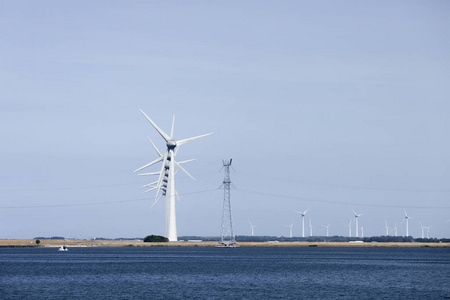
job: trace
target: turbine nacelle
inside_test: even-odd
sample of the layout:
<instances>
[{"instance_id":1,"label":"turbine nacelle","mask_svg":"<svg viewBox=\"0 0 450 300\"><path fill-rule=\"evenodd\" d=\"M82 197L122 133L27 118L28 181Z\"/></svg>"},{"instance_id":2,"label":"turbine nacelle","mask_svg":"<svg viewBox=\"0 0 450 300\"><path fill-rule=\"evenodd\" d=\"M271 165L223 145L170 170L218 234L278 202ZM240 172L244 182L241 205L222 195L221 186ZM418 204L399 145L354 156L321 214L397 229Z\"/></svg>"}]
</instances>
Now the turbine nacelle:
<instances>
[{"instance_id":1,"label":"turbine nacelle","mask_svg":"<svg viewBox=\"0 0 450 300\"><path fill-rule=\"evenodd\" d=\"M170 139L170 140L166 142L166 145L169 150L171 150L175 149L175 148L177 145L176 141L172 139Z\"/></svg>"}]
</instances>

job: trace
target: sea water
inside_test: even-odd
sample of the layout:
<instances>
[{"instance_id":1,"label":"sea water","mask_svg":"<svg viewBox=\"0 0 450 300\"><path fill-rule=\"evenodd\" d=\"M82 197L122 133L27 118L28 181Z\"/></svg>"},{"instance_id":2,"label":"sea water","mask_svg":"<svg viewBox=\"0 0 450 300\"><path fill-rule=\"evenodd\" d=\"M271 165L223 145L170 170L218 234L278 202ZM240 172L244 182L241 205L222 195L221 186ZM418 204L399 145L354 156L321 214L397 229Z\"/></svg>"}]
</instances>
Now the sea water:
<instances>
[{"instance_id":1,"label":"sea water","mask_svg":"<svg viewBox=\"0 0 450 300\"><path fill-rule=\"evenodd\" d=\"M140 247L100 248L70 248L68 252L58 252L56 248L0 248L0 299L450 299L450 249L428 248L288 248L265 247L231 248L196 247Z\"/></svg>"}]
</instances>

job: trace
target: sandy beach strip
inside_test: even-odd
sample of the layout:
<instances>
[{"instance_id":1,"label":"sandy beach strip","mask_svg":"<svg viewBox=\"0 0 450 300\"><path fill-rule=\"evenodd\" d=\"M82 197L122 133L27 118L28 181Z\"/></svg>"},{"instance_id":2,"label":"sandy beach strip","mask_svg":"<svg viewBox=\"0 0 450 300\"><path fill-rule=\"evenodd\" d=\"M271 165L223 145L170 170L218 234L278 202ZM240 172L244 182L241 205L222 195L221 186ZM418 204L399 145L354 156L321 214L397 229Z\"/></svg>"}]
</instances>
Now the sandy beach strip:
<instances>
[{"instance_id":1,"label":"sandy beach strip","mask_svg":"<svg viewBox=\"0 0 450 300\"><path fill-rule=\"evenodd\" d=\"M143 241L131 240L41 240L38 246L35 239L0 239L0 247L60 247L64 245L68 247L214 247L219 246L219 242L200 242L202 241L182 242L154 243L144 243ZM409 248L414 247L449 248L450 243L396 243L398 242L384 243L380 242L376 243L341 242L239 242L235 245L239 247L405 247Z\"/></svg>"}]
</instances>

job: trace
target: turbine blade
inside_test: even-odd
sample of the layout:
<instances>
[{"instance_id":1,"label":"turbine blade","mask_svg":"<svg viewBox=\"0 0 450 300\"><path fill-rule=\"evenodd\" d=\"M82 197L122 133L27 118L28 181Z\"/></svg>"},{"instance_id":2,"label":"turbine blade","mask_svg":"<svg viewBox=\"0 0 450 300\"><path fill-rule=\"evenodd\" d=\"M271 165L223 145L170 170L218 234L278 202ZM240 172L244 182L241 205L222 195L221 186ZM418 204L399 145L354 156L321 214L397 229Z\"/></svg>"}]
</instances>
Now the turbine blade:
<instances>
[{"instance_id":1,"label":"turbine blade","mask_svg":"<svg viewBox=\"0 0 450 300\"><path fill-rule=\"evenodd\" d=\"M170 137L157 126L141 109L139 109L141 112L147 119L158 132L164 139L166 142L170 140Z\"/></svg>"},{"instance_id":2,"label":"turbine blade","mask_svg":"<svg viewBox=\"0 0 450 300\"><path fill-rule=\"evenodd\" d=\"M197 181L194 177L185 170L178 162L174 161L175 165L182 171L192 179L195 181Z\"/></svg>"},{"instance_id":3,"label":"turbine blade","mask_svg":"<svg viewBox=\"0 0 450 300\"><path fill-rule=\"evenodd\" d=\"M159 156L162 157L163 156L159 150L155 145L152 140L148 137L147 136L148 139L151 143Z\"/></svg>"},{"instance_id":4,"label":"turbine blade","mask_svg":"<svg viewBox=\"0 0 450 300\"><path fill-rule=\"evenodd\" d=\"M150 173L144 173L138 174L138 176L142 176L153 175L158 175L161 173L159 172L152 172Z\"/></svg>"},{"instance_id":5,"label":"turbine blade","mask_svg":"<svg viewBox=\"0 0 450 300\"><path fill-rule=\"evenodd\" d=\"M141 186L141 188L148 187L157 183L159 181L154 181L154 182Z\"/></svg>"},{"instance_id":6,"label":"turbine blade","mask_svg":"<svg viewBox=\"0 0 450 300\"><path fill-rule=\"evenodd\" d=\"M305 215L310 208L309 206L307 210L304 210L306 211L302 214Z\"/></svg>"},{"instance_id":7,"label":"turbine blade","mask_svg":"<svg viewBox=\"0 0 450 300\"><path fill-rule=\"evenodd\" d=\"M179 146L180 146L194 140L208 136L213 134L214 133L210 133L206 134L194 137L181 140L176 142L178 147Z\"/></svg>"},{"instance_id":8,"label":"turbine blade","mask_svg":"<svg viewBox=\"0 0 450 300\"><path fill-rule=\"evenodd\" d=\"M177 163L179 164L183 164L191 162L197 160L195 159L189 159L191 160L187 160L179 162Z\"/></svg>"},{"instance_id":9,"label":"turbine blade","mask_svg":"<svg viewBox=\"0 0 450 300\"><path fill-rule=\"evenodd\" d=\"M145 191L142 193L146 193L156 189L156 187L152 187L152 188Z\"/></svg>"},{"instance_id":10,"label":"turbine blade","mask_svg":"<svg viewBox=\"0 0 450 300\"><path fill-rule=\"evenodd\" d=\"M151 162L135 170L134 172L137 172L154 164L160 162L163 158L164 157L160 157Z\"/></svg>"},{"instance_id":11,"label":"turbine blade","mask_svg":"<svg viewBox=\"0 0 450 300\"><path fill-rule=\"evenodd\" d=\"M165 168L165 164L167 160L168 155L168 151L166 151L164 155L163 162L159 176L158 180L156 196L157 197L161 189L162 185L162 183L165 172L164 173Z\"/></svg>"},{"instance_id":12,"label":"turbine blade","mask_svg":"<svg viewBox=\"0 0 450 300\"><path fill-rule=\"evenodd\" d=\"M161 199L162 195L160 195L160 196L156 198L154 202L151 206L150 209Z\"/></svg>"},{"instance_id":13,"label":"turbine blade","mask_svg":"<svg viewBox=\"0 0 450 300\"><path fill-rule=\"evenodd\" d=\"M170 138L173 139L174 130L175 116L174 114L173 117L172 124Z\"/></svg>"}]
</instances>

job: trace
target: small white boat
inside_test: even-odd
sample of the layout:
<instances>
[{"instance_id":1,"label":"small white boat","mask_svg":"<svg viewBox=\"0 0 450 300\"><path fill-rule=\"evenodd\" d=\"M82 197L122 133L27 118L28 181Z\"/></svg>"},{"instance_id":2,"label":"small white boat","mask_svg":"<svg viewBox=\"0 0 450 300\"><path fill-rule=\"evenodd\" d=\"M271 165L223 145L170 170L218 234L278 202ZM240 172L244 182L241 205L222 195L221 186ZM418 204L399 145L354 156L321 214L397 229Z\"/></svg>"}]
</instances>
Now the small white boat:
<instances>
[{"instance_id":1,"label":"small white boat","mask_svg":"<svg viewBox=\"0 0 450 300\"><path fill-rule=\"evenodd\" d=\"M61 246L58 250L59 251L68 251L68 248L64 245L65 246Z\"/></svg>"}]
</instances>

